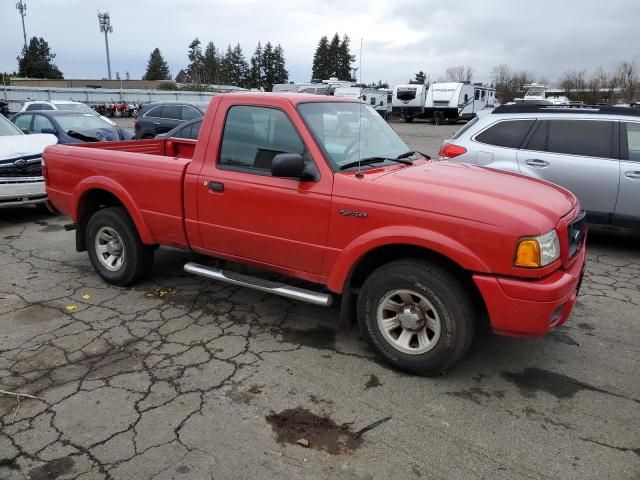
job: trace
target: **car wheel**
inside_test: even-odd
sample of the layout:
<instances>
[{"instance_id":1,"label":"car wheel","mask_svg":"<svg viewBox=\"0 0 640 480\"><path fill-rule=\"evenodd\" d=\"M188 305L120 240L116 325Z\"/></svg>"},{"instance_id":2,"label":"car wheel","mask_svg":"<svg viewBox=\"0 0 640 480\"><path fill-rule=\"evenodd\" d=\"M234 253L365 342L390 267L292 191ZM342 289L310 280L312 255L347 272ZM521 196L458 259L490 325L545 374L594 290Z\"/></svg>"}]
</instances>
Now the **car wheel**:
<instances>
[{"instance_id":1,"label":"car wheel","mask_svg":"<svg viewBox=\"0 0 640 480\"><path fill-rule=\"evenodd\" d=\"M89 219L86 230L86 244L90 260L97 273L107 282L115 285L126 286L144 277L150 273L153 262L154 254L153 247L143 244L133 223L125 209L121 207L109 207L97 211Z\"/></svg>"},{"instance_id":2,"label":"car wheel","mask_svg":"<svg viewBox=\"0 0 640 480\"><path fill-rule=\"evenodd\" d=\"M432 375L441 373L454 366L466 353L472 342L475 326L475 314L469 292L455 275L446 269L419 259L404 259L388 263L374 271L365 281L358 298L358 323L363 334L376 351L391 365L401 370L424 375Z\"/></svg>"}]
</instances>

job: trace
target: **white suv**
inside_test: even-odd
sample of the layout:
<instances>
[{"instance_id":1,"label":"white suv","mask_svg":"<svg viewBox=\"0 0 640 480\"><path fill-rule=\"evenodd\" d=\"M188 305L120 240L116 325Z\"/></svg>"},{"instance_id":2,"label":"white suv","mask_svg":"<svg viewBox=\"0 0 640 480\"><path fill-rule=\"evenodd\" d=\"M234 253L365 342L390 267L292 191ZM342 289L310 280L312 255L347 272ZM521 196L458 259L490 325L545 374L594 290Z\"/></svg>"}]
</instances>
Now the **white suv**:
<instances>
[{"instance_id":1,"label":"white suv","mask_svg":"<svg viewBox=\"0 0 640 480\"><path fill-rule=\"evenodd\" d=\"M42 171L42 153L45 147L57 143L57 138L50 134L34 134L26 135L5 117L0 114L0 207L35 204L39 205L44 204L46 197L45 186Z\"/></svg>"}]
</instances>

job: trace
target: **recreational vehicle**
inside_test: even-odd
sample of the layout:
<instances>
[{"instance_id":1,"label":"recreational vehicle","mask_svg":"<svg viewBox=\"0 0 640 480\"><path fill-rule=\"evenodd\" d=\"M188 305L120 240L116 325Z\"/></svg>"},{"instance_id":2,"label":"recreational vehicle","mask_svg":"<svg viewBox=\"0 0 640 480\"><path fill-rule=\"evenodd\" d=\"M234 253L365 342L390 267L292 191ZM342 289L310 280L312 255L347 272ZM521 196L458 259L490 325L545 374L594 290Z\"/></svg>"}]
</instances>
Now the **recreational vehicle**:
<instances>
[{"instance_id":1,"label":"recreational vehicle","mask_svg":"<svg viewBox=\"0 0 640 480\"><path fill-rule=\"evenodd\" d=\"M478 111L495 105L495 88L483 86L480 84L471 84L467 82L448 82L446 83L435 83L430 86L426 98L423 118L433 119L435 123L446 121L454 123L461 119L468 120L474 117Z\"/></svg>"},{"instance_id":2,"label":"recreational vehicle","mask_svg":"<svg viewBox=\"0 0 640 480\"><path fill-rule=\"evenodd\" d=\"M392 99L392 113L397 116L401 117L404 122L410 122L415 118L424 118L425 110L425 103L428 87L421 84L406 84L404 85L397 85L393 88Z\"/></svg>"},{"instance_id":3,"label":"recreational vehicle","mask_svg":"<svg viewBox=\"0 0 640 480\"><path fill-rule=\"evenodd\" d=\"M349 98L360 99L372 106L383 118L387 119L391 112L391 91L387 89L379 89L355 87L340 87L335 89L334 96L344 97Z\"/></svg>"}]
</instances>

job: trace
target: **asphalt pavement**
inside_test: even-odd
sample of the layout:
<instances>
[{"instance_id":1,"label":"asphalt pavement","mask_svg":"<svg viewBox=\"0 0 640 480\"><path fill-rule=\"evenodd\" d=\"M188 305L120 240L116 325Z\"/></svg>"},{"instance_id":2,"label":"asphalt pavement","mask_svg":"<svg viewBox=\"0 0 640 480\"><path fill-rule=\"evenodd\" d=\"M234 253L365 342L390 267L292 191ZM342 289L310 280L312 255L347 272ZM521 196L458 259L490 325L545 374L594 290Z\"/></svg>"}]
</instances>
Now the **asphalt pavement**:
<instances>
[{"instance_id":1,"label":"asphalt pavement","mask_svg":"<svg viewBox=\"0 0 640 480\"><path fill-rule=\"evenodd\" d=\"M129 289L107 285L94 274L86 254L74 251L74 235L62 229L68 219L17 208L0 212L0 479L481 479L640 479L640 233L602 228L591 229L587 270L580 298L567 324L543 338L523 340L480 333L464 363L444 376L425 378L398 373L378 361L355 327L340 326L337 309L325 309L186 275L181 268L192 254L161 248L157 253L152 278ZM460 127L416 124L392 124L411 147L435 155L442 140ZM18 391L37 397L15 397Z\"/></svg>"}]
</instances>

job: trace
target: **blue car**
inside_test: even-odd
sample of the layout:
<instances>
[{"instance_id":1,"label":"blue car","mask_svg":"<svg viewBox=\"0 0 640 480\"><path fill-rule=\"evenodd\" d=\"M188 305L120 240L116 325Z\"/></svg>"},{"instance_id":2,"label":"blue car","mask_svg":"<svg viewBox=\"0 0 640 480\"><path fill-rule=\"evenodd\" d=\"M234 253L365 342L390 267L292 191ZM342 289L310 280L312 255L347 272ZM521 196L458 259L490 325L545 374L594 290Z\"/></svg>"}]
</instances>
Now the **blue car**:
<instances>
[{"instance_id":1,"label":"blue car","mask_svg":"<svg viewBox=\"0 0 640 480\"><path fill-rule=\"evenodd\" d=\"M88 142L130 140L135 136L130 132L117 126L111 125L97 115L71 111L53 110L51 111L32 111L17 113L10 118L12 122L25 133L49 133L57 136L59 144L66 144Z\"/></svg>"}]
</instances>

